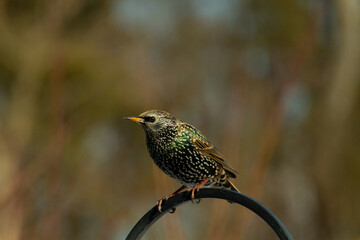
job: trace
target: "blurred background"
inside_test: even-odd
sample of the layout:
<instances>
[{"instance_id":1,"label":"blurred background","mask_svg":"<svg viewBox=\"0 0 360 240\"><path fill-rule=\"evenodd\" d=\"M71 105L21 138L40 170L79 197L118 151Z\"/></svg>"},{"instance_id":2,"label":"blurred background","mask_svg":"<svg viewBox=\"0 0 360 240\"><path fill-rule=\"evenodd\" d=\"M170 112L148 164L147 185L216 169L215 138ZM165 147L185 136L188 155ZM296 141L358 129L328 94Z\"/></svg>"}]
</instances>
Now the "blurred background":
<instances>
[{"instance_id":1,"label":"blurred background","mask_svg":"<svg viewBox=\"0 0 360 240\"><path fill-rule=\"evenodd\" d=\"M356 190L360 180L360 2L356 0L273 0L184 0L180 1L148 0L55 0L51 1L1 0L0 5L0 239L124 239L134 225L162 196L170 194L181 185L158 170L147 153L143 130L138 126L121 118L153 109L165 110L200 129L241 175L235 181L236 186L244 193L262 202L282 220L296 239L360 239L360 191ZM275 234L262 220L244 208L218 200L202 200L200 204L186 204L164 217L148 231L143 239L276 239Z\"/></svg>"}]
</instances>

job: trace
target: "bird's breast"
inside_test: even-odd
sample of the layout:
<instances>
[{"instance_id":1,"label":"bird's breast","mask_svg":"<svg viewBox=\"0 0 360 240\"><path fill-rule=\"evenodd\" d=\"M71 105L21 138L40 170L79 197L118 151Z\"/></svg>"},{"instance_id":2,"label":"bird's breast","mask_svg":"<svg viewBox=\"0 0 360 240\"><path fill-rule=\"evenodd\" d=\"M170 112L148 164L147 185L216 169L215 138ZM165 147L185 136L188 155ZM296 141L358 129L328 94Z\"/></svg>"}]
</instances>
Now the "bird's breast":
<instances>
[{"instance_id":1,"label":"bird's breast","mask_svg":"<svg viewBox=\"0 0 360 240\"><path fill-rule=\"evenodd\" d=\"M218 169L217 165L210 159L198 152L192 144L189 139L183 138L179 138L175 140L166 140L164 139L156 141L149 139L147 143L148 150L152 158L157 166L168 175L181 182L182 184L187 185L200 182L204 179L215 175Z\"/></svg>"}]
</instances>

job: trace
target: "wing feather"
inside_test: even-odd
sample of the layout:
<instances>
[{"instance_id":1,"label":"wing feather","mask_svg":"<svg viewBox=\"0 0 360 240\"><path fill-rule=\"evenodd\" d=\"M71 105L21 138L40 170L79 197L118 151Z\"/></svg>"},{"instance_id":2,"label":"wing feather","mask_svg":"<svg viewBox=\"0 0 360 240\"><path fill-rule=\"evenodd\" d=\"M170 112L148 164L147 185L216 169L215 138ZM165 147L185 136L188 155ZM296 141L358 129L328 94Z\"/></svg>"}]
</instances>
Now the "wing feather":
<instances>
[{"instance_id":1,"label":"wing feather","mask_svg":"<svg viewBox=\"0 0 360 240\"><path fill-rule=\"evenodd\" d=\"M221 165L229 175L231 177L236 178L236 175L240 175L237 171L228 164L227 163L221 155L212 144L199 138L194 138L192 142L196 149L204 155L212 159Z\"/></svg>"}]
</instances>

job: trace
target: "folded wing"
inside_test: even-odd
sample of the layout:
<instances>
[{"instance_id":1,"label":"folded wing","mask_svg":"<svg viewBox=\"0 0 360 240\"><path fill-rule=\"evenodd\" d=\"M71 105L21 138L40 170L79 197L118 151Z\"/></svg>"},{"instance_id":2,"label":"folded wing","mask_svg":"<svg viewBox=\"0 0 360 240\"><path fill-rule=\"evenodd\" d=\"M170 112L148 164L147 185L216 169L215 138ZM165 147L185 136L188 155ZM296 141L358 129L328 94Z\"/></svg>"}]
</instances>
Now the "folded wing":
<instances>
[{"instance_id":1,"label":"folded wing","mask_svg":"<svg viewBox=\"0 0 360 240\"><path fill-rule=\"evenodd\" d=\"M229 177L235 178L237 177L235 176L240 174L233 168L229 165L227 163L213 145L208 142L203 140L199 138L194 138L192 141L193 144L198 151L205 156L206 156L212 159L223 167L226 172L228 173Z\"/></svg>"}]
</instances>

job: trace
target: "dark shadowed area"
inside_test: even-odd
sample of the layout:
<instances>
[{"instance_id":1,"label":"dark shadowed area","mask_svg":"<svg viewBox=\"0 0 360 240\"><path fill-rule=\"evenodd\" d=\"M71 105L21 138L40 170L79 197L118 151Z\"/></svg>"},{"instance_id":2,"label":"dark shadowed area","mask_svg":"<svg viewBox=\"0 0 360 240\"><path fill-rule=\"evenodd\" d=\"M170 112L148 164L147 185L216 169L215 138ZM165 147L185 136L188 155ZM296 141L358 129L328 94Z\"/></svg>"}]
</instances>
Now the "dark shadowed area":
<instances>
[{"instance_id":1,"label":"dark shadowed area","mask_svg":"<svg viewBox=\"0 0 360 240\"><path fill-rule=\"evenodd\" d=\"M180 185L160 171L147 154L143 130L122 117L137 115L149 109L165 110L200 129L241 175L234 182L241 192L258 200L273 211L284 223L296 239L360 239L360 192L357 187L360 179L360 2L356 0L286 0L185 0L179 1L157 0L51 0L2 0L0 4L0 239L8 240L27 239L99 239L122 240L145 212L155 205L158 199L176 190ZM144 239L170 239L177 240L200 239L277 239L266 223L247 210L224 201L207 199L198 204L186 204L164 217L145 234Z\"/></svg>"}]
</instances>

